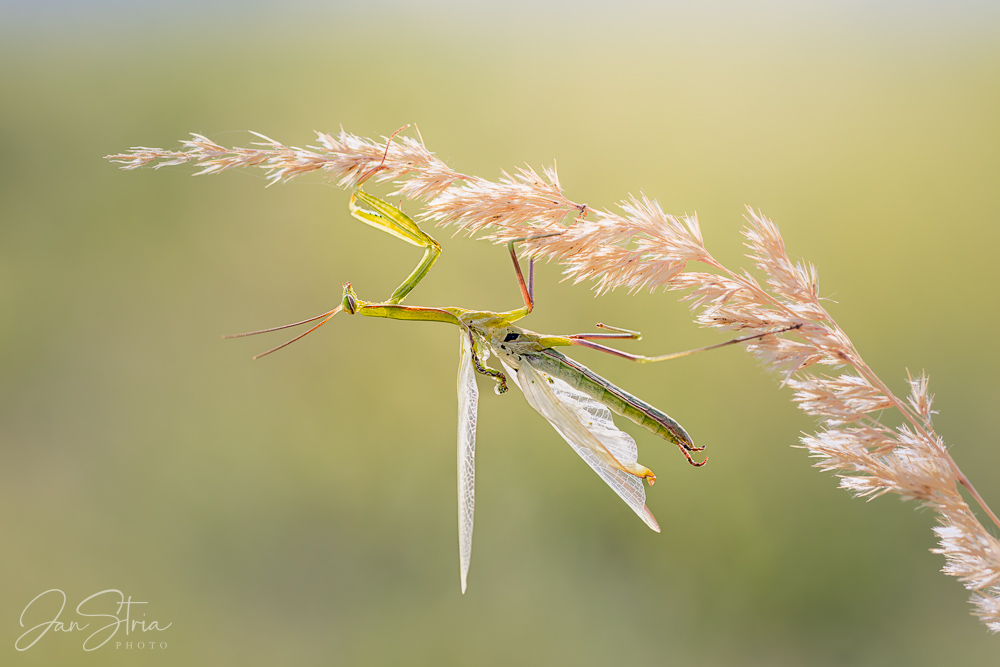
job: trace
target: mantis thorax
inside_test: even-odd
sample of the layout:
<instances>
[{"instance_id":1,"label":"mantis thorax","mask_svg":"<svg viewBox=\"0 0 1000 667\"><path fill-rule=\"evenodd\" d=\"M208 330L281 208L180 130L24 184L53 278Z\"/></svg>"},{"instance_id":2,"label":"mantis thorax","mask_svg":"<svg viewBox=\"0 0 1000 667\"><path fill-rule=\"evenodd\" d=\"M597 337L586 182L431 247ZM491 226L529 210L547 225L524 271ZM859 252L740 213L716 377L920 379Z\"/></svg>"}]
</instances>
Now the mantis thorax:
<instances>
[{"instance_id":1,"label":"mantis thorax","mask_svg":"<svg viewBox=\"0 0 1000 667\"><path fill-rule=\"evenodd\" d=\"M489 346L510 366L516 370L520 365L521 359L526 355L536 355L545 347L540 341L540 336L533 332L511 325L489 328L485 337Z\"/></svg>"}]
</instances>

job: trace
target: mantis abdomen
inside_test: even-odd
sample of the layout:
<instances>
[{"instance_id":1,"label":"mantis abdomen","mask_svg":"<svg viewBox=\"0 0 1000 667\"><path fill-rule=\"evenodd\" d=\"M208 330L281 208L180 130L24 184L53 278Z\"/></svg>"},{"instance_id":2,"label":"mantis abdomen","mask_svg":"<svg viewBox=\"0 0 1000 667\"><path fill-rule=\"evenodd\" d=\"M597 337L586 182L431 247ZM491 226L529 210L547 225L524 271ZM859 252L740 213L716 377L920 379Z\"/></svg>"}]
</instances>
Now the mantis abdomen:
<instances>
[{"instance_id":1,"label":"mantis abdomen","mask_svg":"<svg viewBox=\"0 0 1000 667\"><path fill-rule=\"evenodd\" d=\"M613 412L628 419L651 432L688 451L696 449L690 437L678 423L665 413L635 396L619 388L581 364L553 349L546 348L530 356L530 363L539 370L552 376L560 378L574 388L586 394L604 405Z\"/></svg>"}]
</instances>

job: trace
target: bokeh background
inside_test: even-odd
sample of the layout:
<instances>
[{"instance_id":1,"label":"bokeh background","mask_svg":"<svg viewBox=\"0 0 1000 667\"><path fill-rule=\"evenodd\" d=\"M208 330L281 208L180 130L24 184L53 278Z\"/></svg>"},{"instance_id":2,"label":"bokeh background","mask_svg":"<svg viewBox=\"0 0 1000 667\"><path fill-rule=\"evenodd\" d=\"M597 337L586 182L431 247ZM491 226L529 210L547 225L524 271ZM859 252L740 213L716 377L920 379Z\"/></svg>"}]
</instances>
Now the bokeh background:
<instances>
[{"instance_id":1,"label":"bokeh background","mask_svg":"<svg viewBox=\"0 0 1000 667\"><path fill-rule=\"evenodd\" d=\"M0 12L0 663L15 665L609 665L994 665L1000 645L973 617L959 582L939 574L930 513L892 498L854 500L793 445L813 424L748 356L733 348L649 368L583 352L577 358L676 417L712 455L698 471L657 438L636 431L642 461L660 476L648 500L664 531L649 532L515 392L497 398L484 382L479 425L476 541L468 595L459 595L455 509L455 333L440 326L342 317L282 353L254 363L249 358L284 337L221 342L219 335L293 321L331 308L350 279L362 296L387 294L415 265L420 252L349 218L346 193L315 177L269 188L257 172L191 179L189 167L123 173L101 157L137 145L172 147L193 130L224 144L247 145L253 129L293 145L309 144L314 129L380 136L415 121L429 147L459 170L495 179L502 168L557 162L568 196L603 208L641 190L675 213L698 212L710 250L730 265L745 264L739 234L744 204L757 206L781 225L791 256L817 263L830 308L874 368L901 393L907 368L931 374L940 431L986 498L1000 506L996 405L1000 399L996 260L1000 237L1000 7L993 2L701 3L467 3L6 2ZM555 332L584 331L600 320L646 333L631 349L654 355L715 342L669 294L593 296L586 286L561 282L557 266L541 266L530 329ZM22 608L49 587L66 591L70 608L88 595L113 587L146 603L146 619L171 623L164 650L81 649L83 633L48 635L27 653L13 650ZM520 300L503 250L439 230L446 254L408 302L504 310Z\"/></svg>"}]
</instances>

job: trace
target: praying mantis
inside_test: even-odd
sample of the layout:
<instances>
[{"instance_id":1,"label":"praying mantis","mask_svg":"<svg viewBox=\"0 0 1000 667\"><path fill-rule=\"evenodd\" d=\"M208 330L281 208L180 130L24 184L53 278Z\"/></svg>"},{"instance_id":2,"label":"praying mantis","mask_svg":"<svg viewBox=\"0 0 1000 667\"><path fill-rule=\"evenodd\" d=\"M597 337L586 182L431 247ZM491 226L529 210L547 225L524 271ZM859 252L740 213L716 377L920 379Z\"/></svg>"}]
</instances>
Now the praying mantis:
<instances>
[{"instance_id":1,"label":"praying mantis","mask_svg":"<svg viewBox=\"0 0 1000 667\"><path fill-rule=\"evenodd\" d=\"M475 453L478 398L477 373L494 379L496 394L506 393L508 377L519 387L530 406L544 417L558 433L652 530L660 532L659 524L645 504L644 480L652 485L656 478L652 471L637 462L637 445L632 437L615 426L611 413L622 416L677 446L692 466L701 466L708 460L696 461L691 454L702 451L679 424L667 414L618 387L556 349L561 347L583 346L642 363L663 361L772 334L754 335L688 351L653 357L626 353L595 341L613 339L639 339L640 333L599 324L603 332L545 336L514 324L532 312L534 305L534 261L529 259L528 278L524 278L514 246L520 238L507 243L523 305L506 313L453 307L429 307L402 305L404 299L428 273L441 253L441 245L398 208L359 187L375 170L361 177L350 199L349 212L359 220L424 250L423 257L408 277L383 301L371 302L360 299L349 282L344 283L341 302L335 309L301 322L226 337L231 338L270 332L321 320L305 332L255 358L276 351L312 332L339 313L400 320L444 323L456 326L459 334L458 407L458 497L460 576L462 593L466 591L471 559L475 496ZM491 356L498 357L503 372L484 365Z\"/></svg>"}]
</instances>

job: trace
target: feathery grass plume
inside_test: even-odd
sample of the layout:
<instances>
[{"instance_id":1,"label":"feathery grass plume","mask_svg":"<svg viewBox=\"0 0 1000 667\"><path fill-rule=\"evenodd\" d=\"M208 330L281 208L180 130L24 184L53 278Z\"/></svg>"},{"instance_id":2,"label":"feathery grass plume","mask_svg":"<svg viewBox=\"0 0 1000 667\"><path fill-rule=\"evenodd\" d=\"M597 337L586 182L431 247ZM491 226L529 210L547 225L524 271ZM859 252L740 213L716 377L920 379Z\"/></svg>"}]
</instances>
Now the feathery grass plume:
<instances>
[{"instance_id":1,"label":"feathery grass plume","mask_svg":"<svg viewBox=\"0 0 1000 667\"><path fill-rule=\"evenodd\" d=\"M198 134L183 142L183 151L138 147L108 158L130 169L192 163L205 175L239 167L263 168L270 183L287 181L317 170L346 188L370 178L395 183L395 195L426 202L422 218L497 242L529 237L523 244L525 256L559 261L573 282L592 280L599 294L622 286L631 291L659 288L681 292L701 325L750 335L798 326L792 333L750 341L745 346L768 367L778 371L801 409L820 420L820 431L800 439L821 470L838 472L841 487L868 500L890 492L920 502L937 513L938 553L945 557L944 573L959 578L972 595L974 612L993 632L1000 632L1000 543L982 524L960 494L962 486L998 527L1000 521L957 465L932 425L932 400L925 375L909 379L910 393L904 400L894 395L863 359L820 301L816 268L790 261L777 226L760 213L748 208L744 235L750 258L766 280L762 286L748 271L732 271L717 261L706 249L696 216L676 217L665 213L654 199L633 196L619 203L620 213L593 209L565 197L554 167L539 174L528 166L503 175L497 182L456 172L428 151L422 142L406 136L377 142L342 132L337 136L317 132L318 146L289 147L261 135L252 148L225 148ZM903 422L894 429L880 421L886 410L897 411ZM846 369L827 374L810 369L817 365ZM688 270L691 262L700 264L704 270Z\"/></svg>"}]
</instances>

